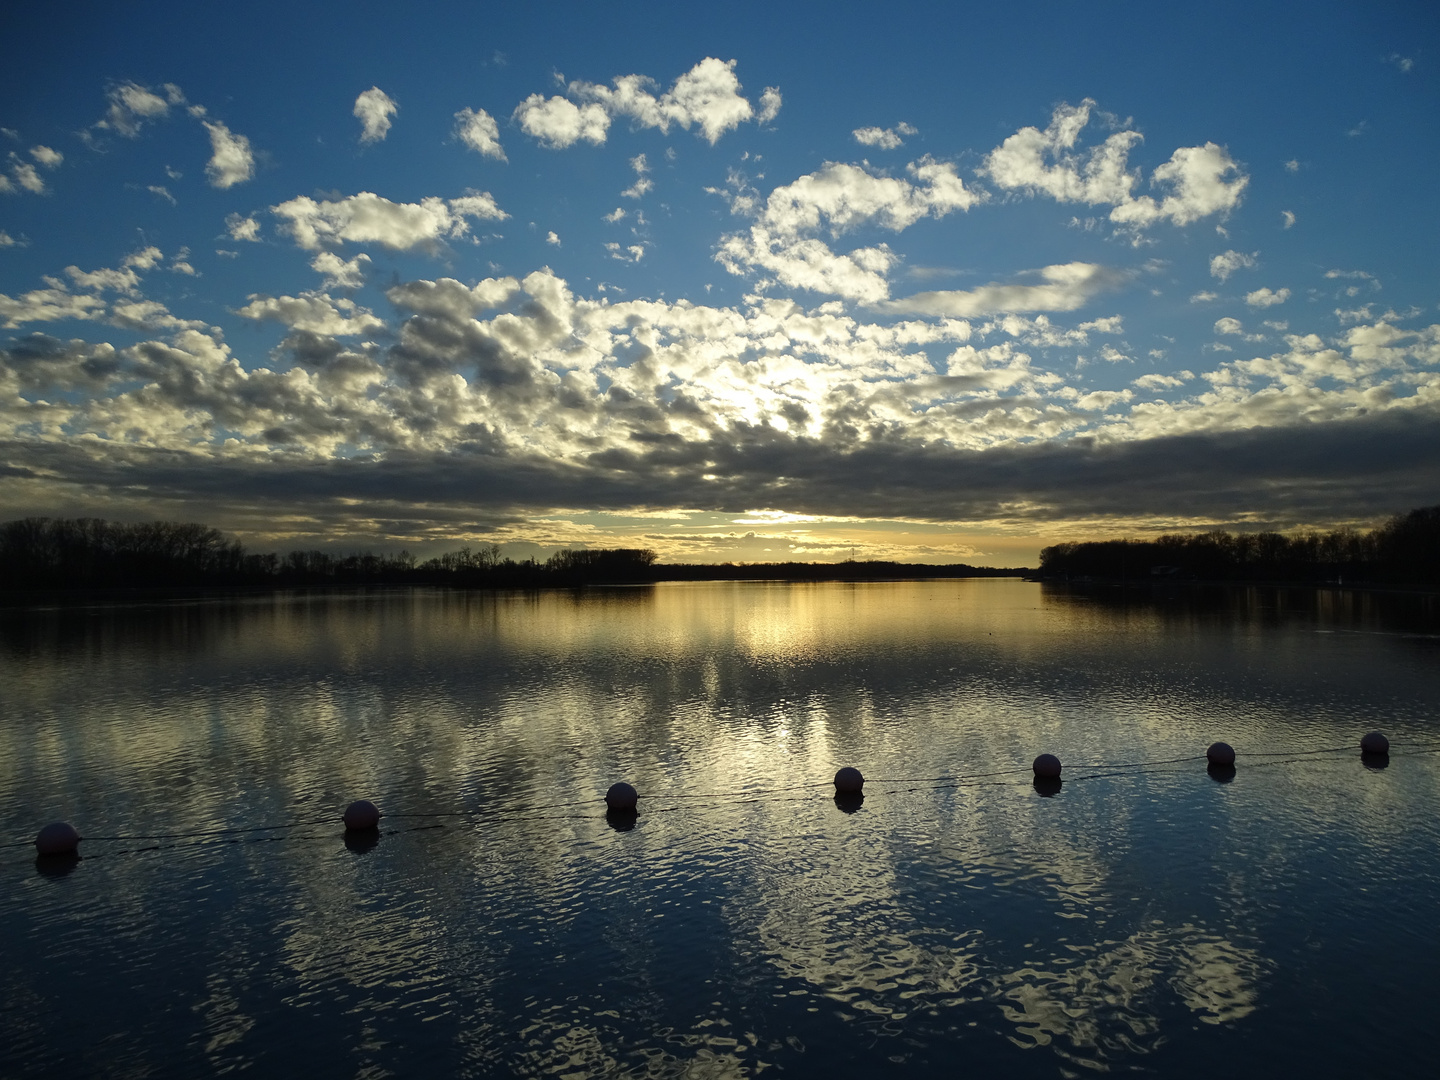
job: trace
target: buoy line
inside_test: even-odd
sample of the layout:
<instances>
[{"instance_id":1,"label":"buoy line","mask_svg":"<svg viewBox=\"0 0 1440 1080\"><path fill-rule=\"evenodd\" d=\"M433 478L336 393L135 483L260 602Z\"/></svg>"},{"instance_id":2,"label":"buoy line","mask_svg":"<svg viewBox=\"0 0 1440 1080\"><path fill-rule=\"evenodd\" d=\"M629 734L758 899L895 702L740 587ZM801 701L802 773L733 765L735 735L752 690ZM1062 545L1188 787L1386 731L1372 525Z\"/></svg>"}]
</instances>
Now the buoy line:
<instances>
[{"instance_id":1,"label":"buoy line","mask_svg":"<svg viewBox=\"0 0 1440 1080\"><path fill-rule=\"evenodd\" d=\"M369 800L352 801L342 816L347 842L379 836L380 820L494 819L504 824L540 820L581 820L593 818L594 813L544 814L536 811L605 805L612 824L635 821L639 794L627 781L614 783L603 798L449 811L411 811L385 815ZM0 849L34 845L40 857L77 857L78 844L84 839L120 843L153 840L195 840L201 843L271 842L288 839L322 839L326 836L252 836L257 833L287 833L294 829L335 824L333 816L273 824L159 833L82 836L67 822L58 821L44 827L35 840L0 844ZM1211 777L1225 781L1236 776L1236 752L1228 743L1215 742L1204 754L1126 763L1071 765L1071 782L1132 774L1136 770L1208 760ZM1023 765L1007 769L927 778L890 777L870 780L872 785L908 785L888 788L883 794L980 786L1011 786L1023 781L991 779L1025 773ZM826 782L814 782L745 791L697 793L689 792L665 793L648 798L664 801L704 799L729 801L732 806L772 801L803 801ZM1361 739L1362 759L1372 764L1388 761L1390 747L1407 747L1412 755L1440 753L1440 743L1408 741L1391 744L1383 734L1373 731ZM1320 755L1354 751L1353 745L1306 749L1244 752L1245 768L1281 765ZM865 779L857 768L846 766L837 771L833 782L836 804L851 812L862 804ZM1062 764L1054 754L1041 753L1031 765L1036 789L1045 795L1060 791ZM664 806L647 809L647 814L675 812L682 806ZM391 831L391 833L443 828L443 823ZM135 850L161 850L160 845Z\"/></svg>"}]
</instances>

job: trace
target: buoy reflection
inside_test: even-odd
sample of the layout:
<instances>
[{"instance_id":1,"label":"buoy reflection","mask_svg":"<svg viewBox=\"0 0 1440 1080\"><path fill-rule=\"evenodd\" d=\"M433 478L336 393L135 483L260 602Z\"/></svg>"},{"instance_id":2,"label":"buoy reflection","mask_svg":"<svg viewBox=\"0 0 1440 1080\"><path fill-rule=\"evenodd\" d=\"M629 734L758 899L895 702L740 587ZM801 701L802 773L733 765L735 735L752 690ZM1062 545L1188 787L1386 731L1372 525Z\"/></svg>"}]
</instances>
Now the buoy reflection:
<instances>
[{"instance_id":1,"label":"buoy reflection","mask_svg":"<svg viewBox=\"0 0 1440 1080\"><path fill-rule=\"evenodd\" d=\"M378 827L368 829L347 829L344 833L344 843L347 850L359 854L367 853L377 846L381 835Z\"/></svg>"},{"instance_id":2,"label":"buoy reflection","mask_svg":"<svg viewBox=\"0 0 1440 1080\"><path fill-rule=\"evenodd\" d=\"M1034 790L1043 797L1052 797L1060 793L1062 786L1062 779L1057 776L1046 776L1036 775L1033 782Z\"/></svg>"},{"instance_id":3,"label":"buoy reflection","mask_svg":"<svg viewBox=\"0 0 1440 1080\"><path fill-rule=\"evenodd\" d=\"M638 818L638 813L634 808L612 807L607 810L606 819L611 828L617 831L629 831L634 828Z\"/></svg>"},{"instance_id":4,"label":"buoy reflection","mask_svg":"<svg viewBox=\"0 0 1440 1080\"><path fill-rule=\"evenodd\" d=\"M40 855L36 857L35 864L37 872L40 876L51 879L60 879L71 873L82 859L75 851L61 853Z\"/></svg>"},{"instance_id":5,"label":"buoy reflection","mask_svg":"<svg viewBox=\"0 0 1440 1080\"><path fill-rule=\"evenodd\" d=\"M846 814L854 814L863 806L864 796L862 792L854 791L852 792L838 792L834 797L835 806Z\"/></svg>"},{"instance_id":6,"label":"buoy reflection","mask_svg":"<svg viewBox=\"0 0 1440 1080\"><path fill-rule=\"evenodd\" d=\"M1230 783L1236 776L1236 767L1232 764L1220 764L1212 763L1207 766L1207 773L1211 779L1219 783Z\"/></svg>"}]
</instances>

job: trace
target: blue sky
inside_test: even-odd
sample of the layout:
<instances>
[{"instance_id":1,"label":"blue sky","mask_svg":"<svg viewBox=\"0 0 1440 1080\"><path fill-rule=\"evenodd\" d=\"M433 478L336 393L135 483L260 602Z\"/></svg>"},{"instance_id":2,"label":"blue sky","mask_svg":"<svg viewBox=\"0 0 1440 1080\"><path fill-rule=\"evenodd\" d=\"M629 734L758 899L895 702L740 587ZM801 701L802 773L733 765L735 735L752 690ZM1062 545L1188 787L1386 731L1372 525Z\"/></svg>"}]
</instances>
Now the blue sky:
<instances>
[{"instance_id":1,"label":"blue sky","mask_svg":"<svg viewBox=\"0 0 1440 1080\"><path fill-rule=\"evenodd\" d=\"M429 551L485 539L518 554L566 545L645 545L680 560L866 557L1017 565L1058 539L1185 528L1334 527L1440 500L1440 277L1435 266L1440 109L1434 8L1423 4L1217 4L1181 12L1154 5L736 5L704 12L641 4L517 6L498 13L475 5L251 5L222 14L191 5L102 5L0 15L8 61L0 74L0 513L207 520L262 548L318 545Z\"/></svg>"}]
</instances>

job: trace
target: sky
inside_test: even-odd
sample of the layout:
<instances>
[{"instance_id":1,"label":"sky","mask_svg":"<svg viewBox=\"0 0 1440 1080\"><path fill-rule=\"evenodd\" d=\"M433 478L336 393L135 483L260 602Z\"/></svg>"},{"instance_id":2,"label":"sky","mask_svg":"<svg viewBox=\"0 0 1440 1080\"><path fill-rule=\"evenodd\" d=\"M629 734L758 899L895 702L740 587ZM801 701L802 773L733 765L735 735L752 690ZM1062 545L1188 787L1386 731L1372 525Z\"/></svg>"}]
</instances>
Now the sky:
<instances>
[{"instance_id":1,"label":"sky","mask_svg":"<svg viewBox=\"0 0 1440 1080\"><path fill-rule=\"evenodd\" d=\"M110 4L5 6L0 33L0 514L207 522L264 551L298 547L431 553L486 541L517 557L567 547L652 547L665 561L890 560L1034 566L1041 546L1065 540L1198 529L1362 528L1440 497L1440 21L1430 3L964 4Z\"/></svg>"}]
</instances>

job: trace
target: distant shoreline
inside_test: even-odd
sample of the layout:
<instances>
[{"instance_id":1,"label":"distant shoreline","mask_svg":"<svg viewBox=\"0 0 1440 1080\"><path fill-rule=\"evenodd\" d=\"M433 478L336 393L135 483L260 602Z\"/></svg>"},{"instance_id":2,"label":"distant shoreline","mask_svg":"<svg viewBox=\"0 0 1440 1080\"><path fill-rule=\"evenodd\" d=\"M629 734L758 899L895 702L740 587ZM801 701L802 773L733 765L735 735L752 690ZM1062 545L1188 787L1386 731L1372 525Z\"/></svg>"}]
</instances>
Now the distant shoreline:
<instances>
[{"instance_id":1,"label":"distant shoreline","mask_svg":"<svg viewBox=\"0 0 1440 1080\"><path fill-rule=\"evenodd\" d=\"M669 566L656 566L657 575L650 580L516 585L457 584L443 581L365 582L301 584L158 586L22 590L0 590L0 610L45 606L134 605L219 599L258 598L282 593L308 595L363 591L383 592L417 589L435 589L461 593L493 593L573 592L599 588L633 588L664 584L722 582L808 584L837 583L859 584L945 580L1023 580L1042 585L1067 587L1079 591L1098 589L1148 593L1209 588L1251 588L1345 592L1440 597L1440 589L1433 585L1374 582L1321 582L1288 580L1099 578L1071 579L1038 575L1034 570L967 568L967 572L947 572L947 567L916 565L916 574L811 573L804 576L784 576L765 566L736 566L730 574L685 573L671 576Z\"/></svg>"}]
</instances>

